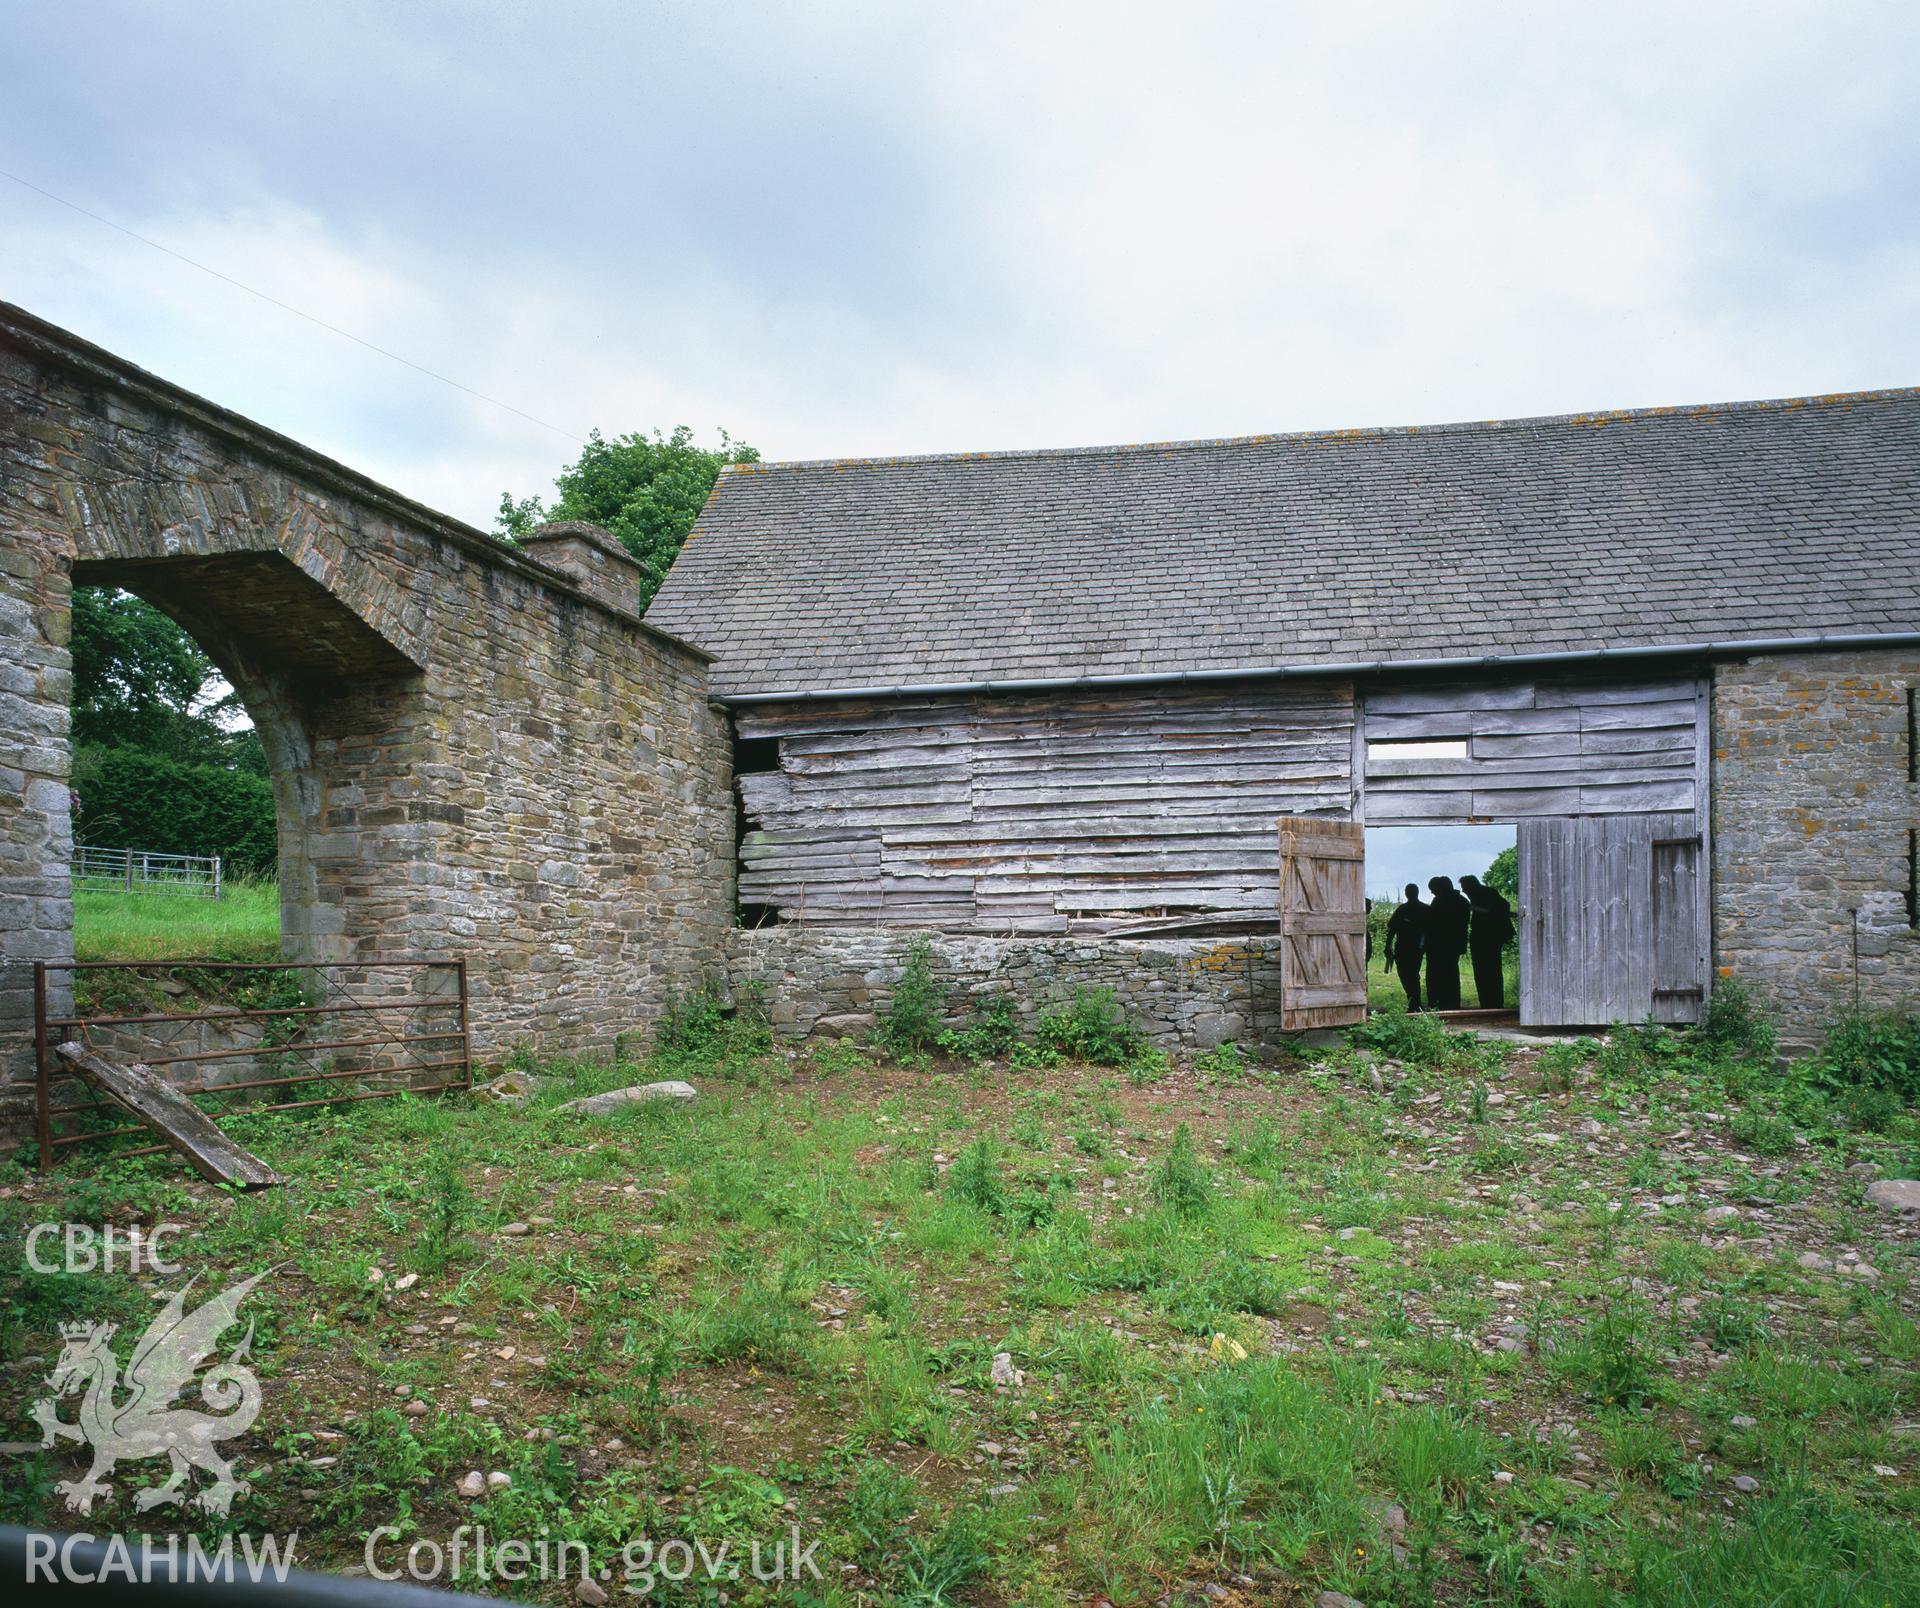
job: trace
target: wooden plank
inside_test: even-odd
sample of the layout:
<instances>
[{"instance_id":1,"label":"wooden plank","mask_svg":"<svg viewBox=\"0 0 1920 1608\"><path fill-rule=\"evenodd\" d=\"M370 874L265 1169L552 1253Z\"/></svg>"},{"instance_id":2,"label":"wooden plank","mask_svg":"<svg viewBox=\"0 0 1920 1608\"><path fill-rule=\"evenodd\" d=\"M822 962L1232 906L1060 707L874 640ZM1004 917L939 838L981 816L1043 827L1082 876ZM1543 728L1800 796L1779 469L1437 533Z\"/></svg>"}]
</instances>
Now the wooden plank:
<instances>
[{"instance_id":1,"label":"wooden plank","mask_svg":"<svg viewBox=\"0 0 1920 1608\"><path fill-rule=\"evenodd\" d=\"M65 1042L55 1048L57 1058L101 1094L123 1107L168 1145L179 1151L196 1170L211 1182L245 1188L275 1187L280 1181L270 1167L232 1141L208 1115L142 1063L123 1066L105 1059L76 1042Z\"/></svg>"},{"instance_id":2,"label":"wooden plank","mask_svg":"<svg viewBox=\"0 0 1920 1608\"><path fill-rule=\"evenodd\" d=\"M1282 1027L1292 1031L1364 1021L1366 1007L1364 856L1364 827L1358 822L1308 818L1282 818L1279 831L1279 903L1282 968Z\"/></svg>"}]
</instances>

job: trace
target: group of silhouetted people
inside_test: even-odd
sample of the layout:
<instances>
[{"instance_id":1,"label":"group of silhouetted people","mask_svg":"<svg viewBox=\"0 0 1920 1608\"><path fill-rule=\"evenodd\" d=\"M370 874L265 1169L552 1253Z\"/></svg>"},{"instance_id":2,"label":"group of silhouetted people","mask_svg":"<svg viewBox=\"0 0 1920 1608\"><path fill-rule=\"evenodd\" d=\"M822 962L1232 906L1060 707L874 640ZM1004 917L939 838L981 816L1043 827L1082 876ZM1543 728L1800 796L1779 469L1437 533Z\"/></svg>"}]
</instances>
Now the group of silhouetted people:
<instances>
[{"instance_id":1,"label":"group of silhouetted people","mask_svg":"<svg viewBox=\"0 0 1920 1608\"><path fill-rule=\"evenodd\" d=\"M1461 1003L1460 957L1470 952L1479 1006L1491 1009L1504 1009L1504 952L1516 931L1508 901L1473 875L1464 875L1458 891L1448 876L1434 876L1428 883L1431 901L1422 901L1417 883L1405 885L1406 900L1394 910L1386 926L1385 962L1397 972L1411 1011L1460 1009ZM1426 981L1424 1006L1420 979L1424 962Z\"/></svg>"}]
</instances>

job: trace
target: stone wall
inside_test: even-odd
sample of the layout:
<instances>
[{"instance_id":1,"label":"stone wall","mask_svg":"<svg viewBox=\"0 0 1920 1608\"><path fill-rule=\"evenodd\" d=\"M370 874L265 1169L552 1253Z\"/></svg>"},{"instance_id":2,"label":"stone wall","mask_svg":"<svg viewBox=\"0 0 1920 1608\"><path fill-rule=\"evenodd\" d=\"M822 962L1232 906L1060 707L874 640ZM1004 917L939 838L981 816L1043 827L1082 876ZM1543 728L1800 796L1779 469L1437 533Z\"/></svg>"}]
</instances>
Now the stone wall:
<instances>
[{"instance_id":1,"label":"stone wall","mask_svg":"<svg viewBox=\"0 0 1920 1608\"><path fill-rule=\"evenodd\" d=\"M522 1041L543 1052L593 1051L653 1019L667 991L718 965L732 917L732 812L725 718L707 703L704 655L641 623L629 575L611 560L605 574L580 575L592 544L558 543L552 567L408 501L298 445L178 390L16 310L0 309L0 1074L29 1072L31 961L70 957L69 590L79 581L137 590L190 628L244 697L270 756L278 806L285 947L289 958L349 961L389 956L468 957L476 1055L494 1061Z\"/></svg>"},{"instance_id":2,"label":"stone wall","mask_svg":"<svg viewBox=\"0 0 1920 1608\"><path fill-rule=\"evenodd\" d=\"M1278 936L1216 939L1019 938L931 934L934 976L949 988L949 1014L957 1024L975 997L1003 992L1015 1002L1025 1031L1031 1031L1041 1014L1070 1002L1076 986L1110 987L1159 1047L1203 1050L1229 1040L1249 1045L1272 1041L1279 1033L1280 956ZM763 989L777 1035L787 1039L865 1034L890 1000L914 934L898 930L810 927L789 924L735 931L728 982L736 992L749 984Z\"/></svg>"},{"instance_id":3,"label":"stone wall","mask_svg":"<svg viewBox=\"0 0 1920 1608\"><path fill-rule=\"evenodd\" d=\"M1712 836L1715 952L1720 975L1740 977L1762 988L1791 1044L1817 1042L1821 1029L1853 996L1856 910L1859 995L1863 1006L1920 1008L1920 941L1907 908L1909 830L1920 825L1920 791L1911 780L1909 689L1920 685L1920 649L1768 656L1719 666L1713 692Z\"/></svg>"}]
</instances>

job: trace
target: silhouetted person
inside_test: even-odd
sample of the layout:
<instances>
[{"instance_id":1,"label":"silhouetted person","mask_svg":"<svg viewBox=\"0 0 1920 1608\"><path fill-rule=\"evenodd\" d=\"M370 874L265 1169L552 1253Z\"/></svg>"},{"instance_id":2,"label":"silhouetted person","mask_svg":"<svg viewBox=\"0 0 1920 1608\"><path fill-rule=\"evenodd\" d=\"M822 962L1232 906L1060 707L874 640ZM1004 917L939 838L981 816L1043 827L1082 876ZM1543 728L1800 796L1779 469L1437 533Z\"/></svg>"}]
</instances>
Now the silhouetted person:
<instances>
[{"instance_id":1,"label":"silhouetted person","mask_svg":"<svg viewBox=\"0 0 1920 1608\"><path fill-rule=\"evenodd\" d=\"M1393 911L1386 926L1384 962L1397 971L1410 1011L1421 1011L1420 968L1425 950L1428 908L1421 900L1417 883L1405 885L1406 900Z\"/></svg>"},{"instance_id":2,"label":"silhouetted person","mask_svg":"<svg viewBox=\"0 0 1920 1608\"><path fill-rule=\"evenodd\" d=\"M1472 875L1463 875L1460 881L1472 911L1469 945L1479 1003L1483 1008L1504 1009L1504 951L1516 932L1512 911L1505 898Z\"/></svg>"},{"instance_id":3,"label":"silhouetted person","mask_svg":"<svg viewBox=\"0 0 1920 1608\"><path fill-rule=\"evenodd\" d=\"M1445 875L1429 879L1428 888L1432 895L1427 922L1427 996L1429 1008L1435 1010L1459 1009L1461 1004L1459 962L1467 947L1472 907Z\"/></svg>"}]
</instances>

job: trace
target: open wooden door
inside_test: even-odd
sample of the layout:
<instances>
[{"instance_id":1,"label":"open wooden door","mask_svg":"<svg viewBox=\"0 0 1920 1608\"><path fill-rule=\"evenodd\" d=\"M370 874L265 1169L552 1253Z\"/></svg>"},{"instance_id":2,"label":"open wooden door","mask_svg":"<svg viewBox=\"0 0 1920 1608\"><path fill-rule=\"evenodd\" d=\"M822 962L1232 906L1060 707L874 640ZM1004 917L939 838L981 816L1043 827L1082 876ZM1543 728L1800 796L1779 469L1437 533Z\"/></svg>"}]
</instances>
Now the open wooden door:
<instances>
[{"instance_id":1,"label":"open wooden door","mask_svg":"<svg viewBox=\"0 0 1920 1608\"><path fill-rule=\"evenodd\" d=\"M1308 817L1283 817L1280 823L1280 918L1282 938L1282 1028L1291 1031L1356 1024L1365 1020L1367 989L1365 955L1364 828L1357 823Z\"/></svg>"},{"instance_id":2,"label":"open wooden door","mask_svg":"<svg viewBox=\"0 0 1920 1608\"><path fill-rule=\"evenodd\" d=\"M1659 814L1548 818L1521 821L1518 830L1522 1026L1603 1026L1613 1022L1693 1022L1701 1011L1706 966L1700 833L1692 811Z\"/></svg>"}]
</instances>

